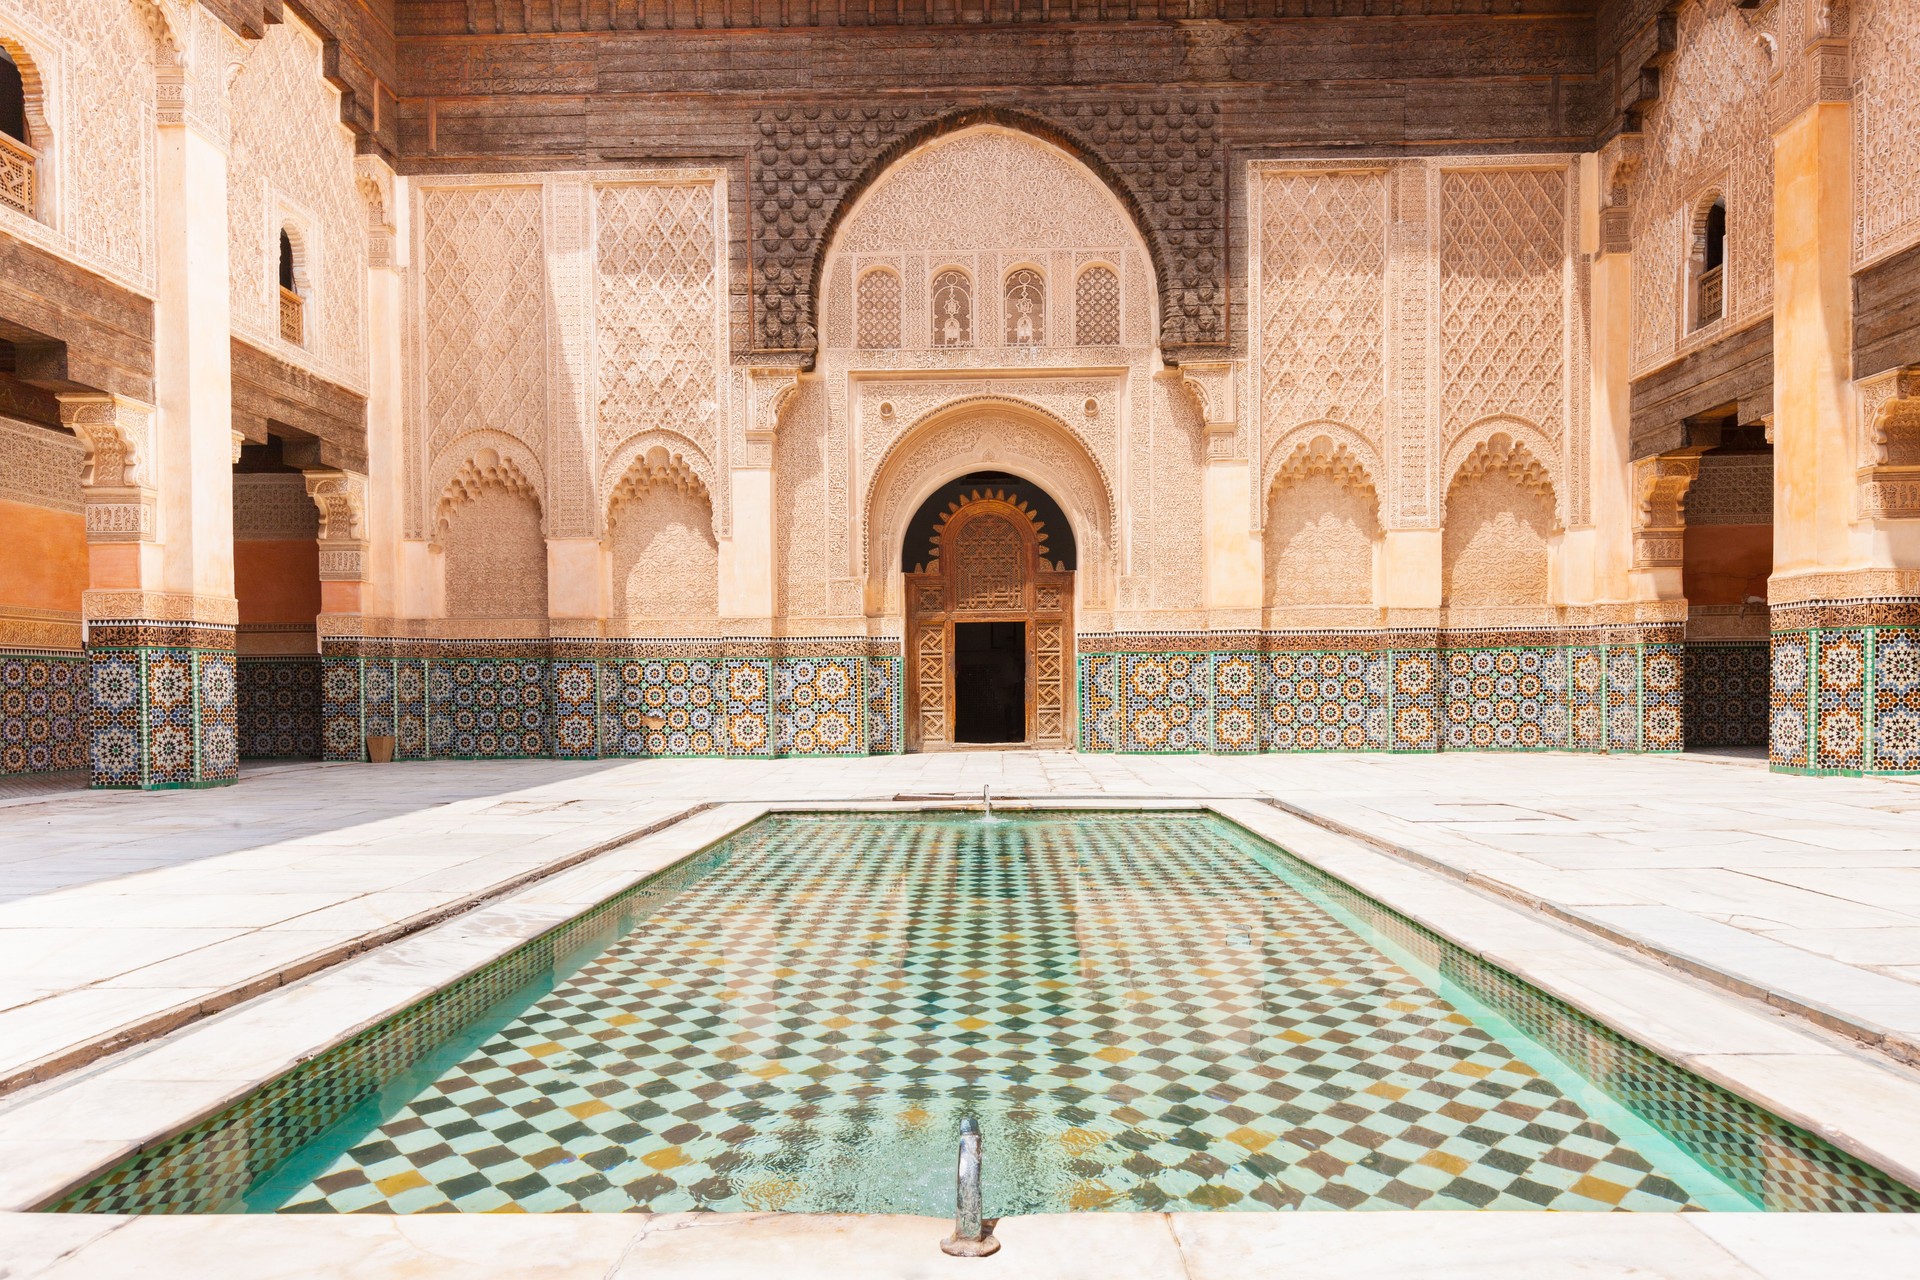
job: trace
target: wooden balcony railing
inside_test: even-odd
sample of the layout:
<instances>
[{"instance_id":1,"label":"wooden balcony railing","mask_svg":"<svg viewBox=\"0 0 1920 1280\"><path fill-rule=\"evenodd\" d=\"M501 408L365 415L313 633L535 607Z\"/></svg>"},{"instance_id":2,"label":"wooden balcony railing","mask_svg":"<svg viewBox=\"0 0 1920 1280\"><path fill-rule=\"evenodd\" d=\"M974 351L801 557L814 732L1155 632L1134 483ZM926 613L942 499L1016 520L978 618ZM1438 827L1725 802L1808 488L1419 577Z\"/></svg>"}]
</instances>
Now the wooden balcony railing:
<instances>
[{"instance_id":1,"label":"wooden balcony railing","mask_svg":"<svg viewBox=\"0 0 1920 1280\"><path fill-rule=\"evenodd\" d=\"M1723 307L1723 280L1724 266L1717 266L1702 272L1698 284L1698 303L1696 315L1696 328L1721 319Z\"/></svg>"},{"instance_id":2,"label":"wooden balcony railing","mask_svg":"<svg viewBox=\"0 0 1920 1280\"><path fill-rule=\"evenodd\" d=\"M0 203L32 216L34 212L36 172L38 152L8 135L0 132Z\"/></svg>"},{"instance_id":3,"label":"wooden balcony railing","mask_svg":"<svg viewBox=\"0 0 1920 1280\"><path fill-rule=\"evenodd\" d=\"M304 299L298 294L283 287L279 289L280 307L280 332L283 339L298 346L304 344Z\"/></svg>"}]
</instances>

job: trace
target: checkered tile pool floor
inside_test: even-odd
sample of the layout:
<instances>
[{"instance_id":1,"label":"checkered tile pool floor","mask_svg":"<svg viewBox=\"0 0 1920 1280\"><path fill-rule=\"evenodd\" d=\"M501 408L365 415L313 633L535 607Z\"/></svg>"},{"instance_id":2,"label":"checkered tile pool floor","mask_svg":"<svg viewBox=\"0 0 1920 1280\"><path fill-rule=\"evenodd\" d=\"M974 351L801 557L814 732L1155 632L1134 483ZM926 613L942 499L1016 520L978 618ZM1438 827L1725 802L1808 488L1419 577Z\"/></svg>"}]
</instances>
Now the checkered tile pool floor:
<instances>
[{"instance_id":1,"label":"checkered tile pool floor","mask_svg":"<svg viewBox=\"0 0 1920 1280\"><path fill-rule=\"evenodd\" d=\"M478 1032L465 1056L389 1093L377 1126L324 1137L249 1199L250 1207L310 1212L713 1210L951 1212L954 1141L961 1115L978 1115L986 1138L987 1211L1353 1208L1623 1210L1753 1207L1684 1148L1603 1095L1509 1022L1451 988L1316 888L1258 853L1233 827L1195 814L1019 815L988 824L948 817L778 817L750 829L704 875L667 896L605 948L566 967L543 995Z\"/></svg>"}]
</instances>

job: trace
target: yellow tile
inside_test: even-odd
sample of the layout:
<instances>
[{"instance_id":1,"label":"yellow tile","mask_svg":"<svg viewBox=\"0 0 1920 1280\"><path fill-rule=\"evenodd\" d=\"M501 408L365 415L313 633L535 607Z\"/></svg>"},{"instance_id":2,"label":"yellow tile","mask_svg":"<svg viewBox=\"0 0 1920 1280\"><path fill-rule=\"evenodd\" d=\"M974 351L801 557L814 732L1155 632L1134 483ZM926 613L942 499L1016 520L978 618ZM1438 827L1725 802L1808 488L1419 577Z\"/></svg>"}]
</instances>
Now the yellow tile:
<instances>
[{"instance_id":1,"label":"yellow tile","mask_svg":"<svg viewBox=\"0 0 1920 1280\"><path fill-rule=\"evenodd\" d=\"M1096 1150L1108 1140L1109 1135L1096 1131L1076 1127L1069 1129L1060 1135L1059 1141L1064 1149L1072 1156L1085 1156Z\"/></svg>"},{"instance_id":2,"label":"yellow tile","mask_svg":"<svg viewBox=\"0 0 1920 1280\"><path fill-rule=\"evenodd\" d=\"M1398 1100L1406 1094L1409 1090L1383 1081L1377 1081L1365 1089L1366 1093L1392 1100Z\"/></svg>"},{"instance_id":3,"label":"yellow tile","mask_svg":"<svg viewBox=\"0 0 1920 1280\"><path fill-rule=\"evenodd\" d=\"M959 1028L966 1031L976 1031L989 1025L989 1023L977 1017L970 1016L954 1024Z\"/></svg>"},{"instance_id":4,"label":"yellow tile","mask_svg":"<svg viewBox=\"0 0 1920 1280\"><path fill-rule=\"evenodd\" d=\"M1136 1055L1134 1051L1118 1046L1109 1046L1092 1055L1110 1063L1120 1063Z\"/></svg>"},{"instance_id":5,"label":"yellow tile","mask_svg":"<svg viewBox=\"0 0 1920 1280\"><path fill-rule=\"evenodd\" d=\"M1226 1139L1254 1153L1258 1153L1278 1139L1276 1135L1243 1126L1225 1135Z\"/></svg>"},{"instance_id":6,"label":"yellow tile","mask_svg":"<svg viewBox=\"0 0 1920 1280\"><path fill-rule=\"evenodd\" d=\"M613 1110L607 1102L597 1098L563 1108L577 1118L584 1119Z\"/></svg>"},{"instance_id":7,"label":"yellow tile","mask_svg":"<svg viewBox=\"0 0 1920 1280\"><path fill-rule=\"evenodd\" d=\"M381 1180L374 1184L381 1194L390 1198L406 1191L428 1185L428 1180L417 1170L409 1169Z\"/></svg>"},{"instance_id":8,"label":"yellow tile","mask_svg":"<svg viewBox=\"0 0 1920 1280\"><path fill-rule=\"evenodd\" d=\"M837 1015L824 1021L821 1025L833 1029L843 1029L854 1024L852 1019L842 1015Z\"/></svg>"},{"instance_id":9,"label":"yellow tile","mask_svg":"<svg viewBox=\"0 0 1920 1280\"><path fill-rule=\"evenodd\" d=\"M776 1063L770 1063L761 1067L753 1069L748 1073L763 1079L770 1080L787 1073L788 1069L783 1065Z\"/></svg>"},{"instance_id":10,"label":"yellow tile","mask_svg":"<svg viewBox=\"0 0 1920 1280\"><path fill-rule=\"evenodd\" d=\"M1428 1152L1419 1159L1418 1163L1439 1169L1452 1175L1458 1176L1470 1167L1470 1162L1461 1157L1438 1150Z\"/></svg>"},{"instance_id":11,"label":"yellow tile","mask_svg":"<svg viewBox=\"0 0 1920 1280\"><path fill-rule=\"evenodd\" d=\"M1479 1078L1483 1078L1493 1073L1493 1068L1478 1063L1462 1061L1453 1065L1449 1070Z\"/></svg>"},{"instance_id":12,"label":"yellow tile","mask_svg":"<svg viewBox=\"0 0 1920 1280\"><path fill-rule=\"evenodd\" d=\"M1575 1194L1609 1204L1618 1205L1627 1193L1628 1188L1612 1182L1589 1175L1585 1175L1576 1182L1570 1190Z\"/></svg>"},{"instance_id":13,"label":"yellow tile","mask_svg":"<svg viewBox=\"0 0 1920 1280\"><path fill-rule=\"evenodd\" d=\"M1076 1210L1094 1209L1115 1199L1116 1192L1106 1184L1097 1180L1086 1180L1074 1184L1069 1193L1069 1208Z\"/></svg>"},{"instance_id":14,"label":"yellow tile","mask_svg":"<svg viewBox=\"0 0 1920 1280\"><path fill-rule=\"evenodd\" d=\"M545 1042L527 1047L524 1051L530 1056L541 1058L565 1051L563 1046L553 1042Z\"/></svg>"},{"instance_id":15,"label":"yellow tile","mask_svg":"<svg viewBox=\"0 0 1920 1280\"><path fill-rule=\"evenodd\" d=\"M659 1171L665 1171L691 1162L676 1144L641 1156L641 1162Z\"/></svg>"},{"instance_id":16,"label":"yellow tile","mask_svg":"<svg viewBox=\"0 0 1920 1280\"><path fill-rule=\"evenodd\" d=\"M640 1021L638 1016L631 1014L618 1014L604 1020L611 1026L624 1026L631 1025Z\"/></svg>"}]
</instances>

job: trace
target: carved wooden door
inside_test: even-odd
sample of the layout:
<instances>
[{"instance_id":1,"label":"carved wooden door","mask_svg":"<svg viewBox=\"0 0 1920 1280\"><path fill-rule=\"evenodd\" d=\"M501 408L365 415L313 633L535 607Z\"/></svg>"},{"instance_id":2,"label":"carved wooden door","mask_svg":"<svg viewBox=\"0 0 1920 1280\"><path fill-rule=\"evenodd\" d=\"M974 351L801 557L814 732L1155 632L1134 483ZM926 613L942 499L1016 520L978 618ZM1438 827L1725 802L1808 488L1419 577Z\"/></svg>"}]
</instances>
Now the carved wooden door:
<instances>
[{"instance_id":1,"label":"carved wooden door","mask_svg":"<svg viewBox=\"0 0 1920 1280\"><path fill-rule=\"evenodd\" d=\"M954 625L969 622L1017 622L1025 624L1025 742L1036 747L1065 747L1072 743L1072 571L1056 568L1047 561L1045 529L1030 508L1000 492L977 492L950 510L934 531L933 559L923 571L906 574L908 685L908 745L925 751L954 746Z\"/></svg>"}]
</instances>

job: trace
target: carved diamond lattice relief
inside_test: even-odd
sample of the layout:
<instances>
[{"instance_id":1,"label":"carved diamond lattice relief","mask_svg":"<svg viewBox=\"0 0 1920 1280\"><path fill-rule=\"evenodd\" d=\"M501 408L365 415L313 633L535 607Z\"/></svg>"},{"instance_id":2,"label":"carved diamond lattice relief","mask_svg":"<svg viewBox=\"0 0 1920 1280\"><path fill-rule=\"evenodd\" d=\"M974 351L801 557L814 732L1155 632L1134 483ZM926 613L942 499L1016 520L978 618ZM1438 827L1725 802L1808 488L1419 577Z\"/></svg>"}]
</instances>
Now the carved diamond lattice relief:
<instances>
[{"instance_id":1,"label":"carved diamond lattice relief","mask_svg":"<svg viewBox=\"0 0 1920 1280\"><path fill-rule=\"evenodd\" d=\"M1853 96L1855 152L1855 264L1875 259L1920 242L1920 147L1915 140L1920 134L1920 7L1910 0L1855 0L1852 10L1852 52L1855 81Z\"/></svg>"},{"instance_id":2,"label":"carved diamond lattice relief","mask_svg":"<svg viewBox=\"0 0 1920 1280\"><path fill-rule=\"evenodd\" d=\"M540 188L532 186L433 189L423 192L422 278L424 283L422 316L429 450L434 456L460 434L485 427L516 437L544 457L546 406L545 284Z\"/></svg>"},{"instance_id":3,"label":"carved diamond lattice relief","mask_svg":"<svg viewBox=\"0 0 1920 1280\"><path fill-rule=\"evenodd\" d=\"M1476 422L1497 414L1513 414L1559 436L1563 403L1565 296L1565 173L1560 170L1475 169L1443 174L1440 255L1441 311L1440 318L1444 434L1449 440Z\"/></svg>"},{"instance_id":4,"label":"carved diamond lattice relief","mask_svg":"<svg viewBox=\"0 0 1920 1280\"><path fill-rule=\"evenodd\" d=\"M670 429L690 438L711 456L716 447L721 308L714 187L706 183L605 186L597 192L596 307L599 431L604 450L610 453L622 440L650 429Z\"/></svg>"},{"instance_id":5,"label":"carved diamond lattice relief","mask_svg":"<svg viewBox=\"0 0 1920 1280\"><path fill-rule=\"evenodd\" d=\"M1269 173L1261 179L1259 206L1261 220L1259 322L1261 347L1260 362L1266 430L1275 435L1307 421L1330 419L1353 425L1377 440L1381 427L1384 368L1383 292L1386 266L1385 174L1374 173Z\"/></svg>"}]
</instances>

